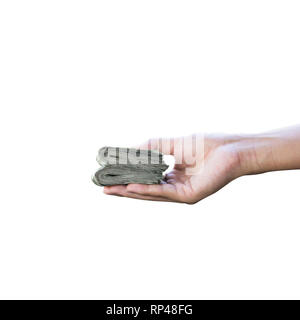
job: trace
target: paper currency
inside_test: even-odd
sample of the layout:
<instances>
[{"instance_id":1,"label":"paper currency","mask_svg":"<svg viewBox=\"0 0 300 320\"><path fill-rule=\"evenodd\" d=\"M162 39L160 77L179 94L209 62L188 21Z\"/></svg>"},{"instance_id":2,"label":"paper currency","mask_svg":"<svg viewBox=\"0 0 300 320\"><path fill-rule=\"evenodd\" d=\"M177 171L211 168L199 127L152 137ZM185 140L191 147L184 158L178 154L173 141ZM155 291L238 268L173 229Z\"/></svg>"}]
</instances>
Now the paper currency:
<instances>
[{"instance_id":1,"label":"paper currency","mask_svg":"<svg viewBox=\"0 0 300 320\"><path fill-rule=\"evenodd\" d=\"M163 172L167 170L168 166L163 159L163 154L159 152L151 150L143 150L131 148L103 147L98 151L97 162L99 163L100 167L94 175L92 179L95 184L100 186L117 185L124 185L132 183L147 184L158 184L162 182L163 178Z\"/></svg>"}]
</instances>

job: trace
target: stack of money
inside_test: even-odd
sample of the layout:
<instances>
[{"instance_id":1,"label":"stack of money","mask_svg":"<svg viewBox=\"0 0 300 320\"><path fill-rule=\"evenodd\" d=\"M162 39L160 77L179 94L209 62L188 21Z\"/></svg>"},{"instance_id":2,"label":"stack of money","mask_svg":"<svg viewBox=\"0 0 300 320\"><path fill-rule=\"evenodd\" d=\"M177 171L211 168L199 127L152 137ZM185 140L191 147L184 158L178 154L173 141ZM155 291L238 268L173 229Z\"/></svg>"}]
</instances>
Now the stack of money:
<instances>
[{"instance_id":1,"label":"stack of money","mask_svg":"<svg viewBox=\"0 0 300 320\"><path fill-rule=\"evenodd\" d=\"M163 154L159 152L151 150L144 150L131 148L103 147L98 151L97 162L99 163L100 167L94 175L92 179L95 184L100 186L117 185L124 185L132 183L147 184L158 184L162 182L163 178L163 173L169 166L163 161Z\"/></svg>"}]
</instances>

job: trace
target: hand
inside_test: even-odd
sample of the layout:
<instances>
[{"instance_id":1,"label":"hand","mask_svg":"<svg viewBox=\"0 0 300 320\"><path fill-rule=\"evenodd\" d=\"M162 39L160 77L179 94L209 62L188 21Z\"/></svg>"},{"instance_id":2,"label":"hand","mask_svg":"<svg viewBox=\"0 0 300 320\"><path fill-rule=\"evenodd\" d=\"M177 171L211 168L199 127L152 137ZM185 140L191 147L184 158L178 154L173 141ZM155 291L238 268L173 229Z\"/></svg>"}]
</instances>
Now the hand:
<instances>
[{"instance_id":1,"label":"hand","mask_svg":"<svg viewBox=\"0 0 300 320\"><path fill-rule=\"evenodd\" d=\"M140 146L141 150L150 148L158 150L164 153L173 155L175 159L175 165L173 171L166 175L164 183L159 185L130 184L126 186L112 186L103 188L106 194L122 196L139 199L180 202L193 204L214 193L234 179L242 175L262 173L270 171L300 169L300 126L296 126L286 129L257 135L239 136L224 136L210 135L204 136L196 135L188 137L172 139L170 144L170 139L153 139ZM202 147L197 149L198 141ZM195 151L193 155L191 149Z\"/></svg>"},{"instance_id":2,"label":"hand","mask_svg":"<svg viewBox=\"0 0 300 320\"><path fill-rule=\"evenodd\" d=\"M166 175L164 183L157 185L151 185L135 184L111 186L104 187L104 192L107 194L147 200L170 201L193 204L206 197L214 193L241 174L240 158L237 146L238 138L234 138L217 136L209 136L203 137L199 135L190 137L180 138L171 139L152 139L138 147L141 149L153 149L158 150L165 154L170 154L174 156L175 160L174 170ZM194 155L190 152L196 139L201 142L202 148L195 148L196 153ZM182 148L182 143L184 139L184 148ZM189 141L188 145L185 141Z\"/></svg>"}]
</instances>

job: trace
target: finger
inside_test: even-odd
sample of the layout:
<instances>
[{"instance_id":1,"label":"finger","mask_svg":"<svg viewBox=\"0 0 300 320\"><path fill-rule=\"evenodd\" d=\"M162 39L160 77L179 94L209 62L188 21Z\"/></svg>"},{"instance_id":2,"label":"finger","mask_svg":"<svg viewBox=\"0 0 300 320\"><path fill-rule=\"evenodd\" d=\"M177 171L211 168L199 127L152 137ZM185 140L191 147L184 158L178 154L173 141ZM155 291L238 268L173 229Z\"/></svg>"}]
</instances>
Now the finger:
<instances>
[{"instance_id":1,"label":"finger","mask_svg":"<svg viewBox=\"0 0 300 320\"><path fill-rule=\"evenodd\" d=\"M124 192L123 196L126 197L136 199L143 200L158 201L162 201L169 202L173 200L171 200L166 198L160 197L150 196L144 195L128 192Z\"/></svg>"},{"instance_id":2,"label":"finger","mask_svg":"<svg viewBox=\"0 0 300 320\"><path fill-rule=\"evenodd\" d=\"M115 185L113 186L105 186L103 190L104 193L110 195L117 195L122 196L122 195L124 191L125 189L126 191L126 186L124 185Z\"/></svg>"},{"instance_id":3,"label":"finger","mask_svg":"<svg viewBox=\"0 0 300 320\"><path fill-rule=\"evenodd\" d=\"M123 186L119 185L117 186L108 186L104 187L104 193L108 194L109 195L113 195L117 196L126 197L137 199L145 200L160 201L169 201L171 200L162 197L158 197L142 195L129 192L126 190L126 186Z\"/></svg>"},{"instance_id":4,"label":"finger","mask_svg":"<svg viewBox=\"0 0 300 320\"><path fill-rule=\"evenodd\" d=\"M175 170L173 168L173 170L166 174L165 174L164 178L166 179L173 178L184 177L186 176L183 171Z\"/></svg>"},{"instance_id":5,"label":"finger","mask_svg":"<svg viewBox=\"0 0 300 320\"><path fill-rule=\"evenodd\" d=\"M180 172L181 171L182 172L186 167L186 165L181 163L176 163L175 161L174 169Z\"/></svg>"},{"instance_id":6,"label":"finger","mask_svg":"<svg viewBox=\"0 0 300 320\"><path fill-rule=\"evenodd\" d=\"M147 141L136 147L142 149L156 150L158 151L168 155L173 155L174 153L174 138L153 138L155 139L150 139Z\"/></svg>"},{"instance_id":7,"label":"finger","mask_svg":"<svg viewBox=\"0 0 300 320\"><path fill-rule=\"evenodd\" d=\"M153 138L155 139L150 139L144 143L138 146L136 146L136 148L152 150L156 150L164 154L165 155L170 155L174 156L175 164L174 168L175 168L180 170L185 168L185 165L183 165L183 138Z\"/></svg>"},{"instance_id":8,"label":"finger","mask_svg":"<svg viewBox=\"0 0 300 320\"><path fill-rule=\"evenodd\" d=\"M186 175L182 174L179 174L171 172L172 173L169 173L165 175L165 179L166 183L173 183L173 182L177 183L181 182L179 183L183 183L185 182L187 178Z\"/></svg>"},{"instance_id":9,"label":"finger","mask_svg":"<svg viewBox=\"0 0 300 320\"><path fill-rule=\"evenodd\" d=\"M130 192L140 194L145 196L149 196L162 197L173 200L177 200L176 192L176 188L174 185L170 184L149 185L141 184L129 184L127 187L127 191Z\"/></svg>"}]
</instances>

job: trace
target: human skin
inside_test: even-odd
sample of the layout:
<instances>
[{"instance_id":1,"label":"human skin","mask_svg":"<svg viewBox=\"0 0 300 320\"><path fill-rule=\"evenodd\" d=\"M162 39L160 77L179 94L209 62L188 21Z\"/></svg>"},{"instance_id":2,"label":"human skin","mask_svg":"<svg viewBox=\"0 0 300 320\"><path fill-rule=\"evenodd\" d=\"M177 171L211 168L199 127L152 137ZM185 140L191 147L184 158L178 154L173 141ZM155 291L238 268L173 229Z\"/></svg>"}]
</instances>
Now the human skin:
<instances>
[{"instance_id":1,"label":"human skin","mask_svg":"<svg viewBox=\"0 0 300 320\"><path fill-rule=\"evenodd\" d=\"M156 185L148 185L136 184L109 186L104 187L104 193L111 195L122 196L138 199L162 201L169 201L193 204L216 192L232 181L242 176L280 170L285 170L300 169L300 125L288 128L266 133L251 135L232 135L210 134L202 136L204 148L198 154L194 155L198 160L191 175L188 169L191 167L188 157L191 155L183 154L184 161L179 163L175 160L183 155L178 155L177 147L182 141L183 138L175 138L171 140L171 145L165 143L167 139L151 139L138 147L142 149L153 149L158 150L166 154L172 154L175 158L174 170L166 175L165 179L165 183ZM192 145L184 147L192 148ZM197 139L197 134L193 136ZM164 145L169 145L168 149Z\"/></svg>"}]
</instances>

